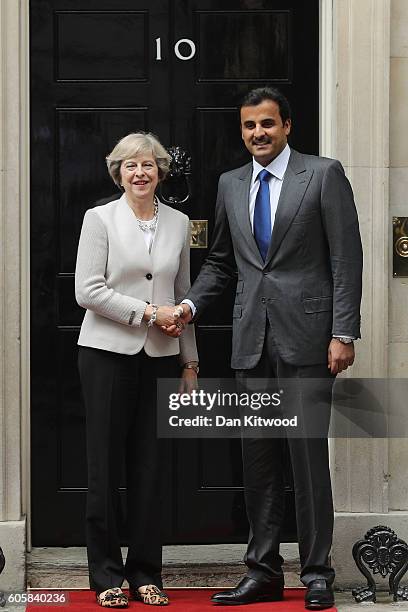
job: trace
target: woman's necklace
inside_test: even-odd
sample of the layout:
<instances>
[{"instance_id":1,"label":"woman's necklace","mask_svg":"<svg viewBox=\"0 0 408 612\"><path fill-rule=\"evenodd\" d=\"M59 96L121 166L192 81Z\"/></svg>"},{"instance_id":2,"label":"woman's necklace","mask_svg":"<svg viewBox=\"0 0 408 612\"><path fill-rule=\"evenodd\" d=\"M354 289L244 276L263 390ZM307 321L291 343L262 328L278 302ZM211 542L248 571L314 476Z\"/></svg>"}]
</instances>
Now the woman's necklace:
<instances>
[{"instance_id":1,"label":"woman's necklace","mask_svg":"<svg viewBox=\"0 0 408 612\"><path fill-rule=\"evenodd\" d=\"M152 232L156 230L158 218L158 201L155 197L154 204L154 215L152 219L147 221L139 219L135 214L135 216L140 229L144 232L152 231Z\"/></svg>"}]
</instances>

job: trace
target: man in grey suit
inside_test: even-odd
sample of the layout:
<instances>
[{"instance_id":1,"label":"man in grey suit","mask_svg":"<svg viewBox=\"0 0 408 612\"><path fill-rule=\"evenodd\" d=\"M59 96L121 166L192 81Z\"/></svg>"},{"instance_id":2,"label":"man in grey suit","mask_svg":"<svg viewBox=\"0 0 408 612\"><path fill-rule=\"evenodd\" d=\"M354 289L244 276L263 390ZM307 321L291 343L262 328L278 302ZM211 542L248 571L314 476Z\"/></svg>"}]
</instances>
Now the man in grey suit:
<instances>
[{"instance_id":1,"label":"man in grey suit","mask_svg":"<svg viewBox=\"0 0 408 612\"><path fill-rule=\"evenodd\" d=\"M321 380L325 407L319 406L319 416L328 428L332 385L335 375L351 365L354 359L353 340L360 337L360 317L362 254L357 215L351 188L340 163L335 160L302 154L290 148L287 141L291 128L290 107L285 97L277 89L261 88L248 93L240 109L242 138L253 159L245 166L220 175L212 246L198 277L182 304L184 322L197 318L210 301L221 293L230 279L238 275L233 321L232 368L236 369L238 379L312 378ZM243 464L246 507L250 526L250 538L246 555L247 575L235 589L215 594L212 599L215 603L232 604L279 600L283 597L282 559L279 554L280 529L283 521L283 439L243 439ZM334 604L332 586L334 572L328 561L332 538L333 512L327 438L287 438L293 470L302 582L307 586L305 604L308 609L327 609ZM297 406L291 408L313 414L314 401L305 391Z\"/></svg>"}]
</instances>

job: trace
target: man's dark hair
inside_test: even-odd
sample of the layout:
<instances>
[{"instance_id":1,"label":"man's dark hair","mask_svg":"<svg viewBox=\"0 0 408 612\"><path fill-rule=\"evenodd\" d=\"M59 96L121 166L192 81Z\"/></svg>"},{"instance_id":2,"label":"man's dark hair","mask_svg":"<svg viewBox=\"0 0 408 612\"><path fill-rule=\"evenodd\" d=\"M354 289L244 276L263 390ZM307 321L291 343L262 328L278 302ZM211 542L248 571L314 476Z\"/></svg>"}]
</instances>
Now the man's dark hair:
<instances>
[{"instance_id":1,"label":"man's dark hair","mask_svg":"<svg viewBox=\"0 0 408 612\"><path fill-rule=\"evenodd\" d=\"M247 93L241 102L240 109L244 106L255 106L262 103L265 100L272 100L278 105L280 114L283 124L285 123L287 119L291 119L291 110L289 102L285 96L276 88L268 87L262 87L251 90Z\"/></svg>"}]
</instances>

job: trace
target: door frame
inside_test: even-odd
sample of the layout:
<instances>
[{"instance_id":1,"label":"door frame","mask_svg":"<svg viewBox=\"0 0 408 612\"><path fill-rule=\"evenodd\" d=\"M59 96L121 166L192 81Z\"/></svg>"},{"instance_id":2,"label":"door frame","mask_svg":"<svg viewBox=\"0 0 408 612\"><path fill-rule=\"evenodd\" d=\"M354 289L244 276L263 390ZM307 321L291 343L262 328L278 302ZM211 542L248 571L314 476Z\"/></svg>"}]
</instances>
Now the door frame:
<instances>
[{"instance_id":1,"label":"door frame","mask_svg":"<svg viewBox=\"0 0 408 612\"><path fill-rule=\"evenodd\" d=\"M21 300L21 442L21 472L22 514L26 516L27 526L27 550L31 550L31 506L30 502L31 486L30 453L30 324L30 120L30 103L29 94L30 90L29 53L30 46L29 35L29 0L22 0L15 10L20 10L20 56L19 60L21 117L20 122L20 177L23 177L20 189L20 210ZM319 115L320 155L332 156L334 152L334 140L336 111L335 106L334 73L335 43L333 35L333 0L320 0L319 11L319 76L320 92Z\"/></svg>"},{"instance_id":2,"label":"door frame","mask_svg":"<svg viewBox=\"0 0 408 612\"><path fill-rule=\"evenodd\" d=\"M22 514L26 516L26 543L27 551L31 550L31 427L30 364L30 318L31 314L30 289L30 249L31 245L30 226L30 77L29 0L21 0L20 17L20 99L21 116L20 123L20 176L24 179L21 184L20 215L21 275L21 374L21 438L22 446L21 453L22 461L21 480L22 502Z\"/></svg>"}]
</instances>

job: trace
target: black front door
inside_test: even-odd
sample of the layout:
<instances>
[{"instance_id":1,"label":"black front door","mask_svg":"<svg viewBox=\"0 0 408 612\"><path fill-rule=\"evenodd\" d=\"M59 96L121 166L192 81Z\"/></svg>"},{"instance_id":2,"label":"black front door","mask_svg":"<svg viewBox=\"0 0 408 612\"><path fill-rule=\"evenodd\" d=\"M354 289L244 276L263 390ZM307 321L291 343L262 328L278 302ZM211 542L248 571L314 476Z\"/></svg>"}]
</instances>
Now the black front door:
<instances>
[{"instance_id":1,"label":"black front door","mask_svg":"<svg viewBox=\"0 0 408 612\"><path fill-rule=\"evenodd\" d=\"M205 220L211 237L218 174L246 162L249 158L241 141L236 107L241 96L251 88L268 83L279 86L292 101L294 120L293 147L318 154L318 0L137 0L31 0L31 217L32 535L34 545L83 545L86 478L84 415L76 367L78 330L84 315L74 299L74 273L77 244L84 212L98 200L116 193L103 160L119 139L126 134L140 129L155 132L166 146L177 145L192 155L191 198L179 207L193 220ZM169 461L166 519L166 542L245 542L247 530L242 490L240 445L238 441L199 440L174 443ZM229 376L232 306L235 288L230 286L199 322L198 330L201 370L204 377ZM292 492L288 468L287 519L283 536L288 541L296 538ZM208 249L191 249L192 279L197 275Z\"/></svg>"}]
</instances>

